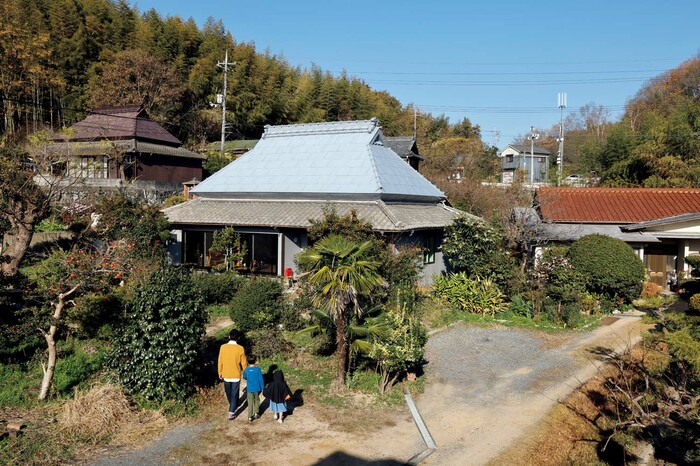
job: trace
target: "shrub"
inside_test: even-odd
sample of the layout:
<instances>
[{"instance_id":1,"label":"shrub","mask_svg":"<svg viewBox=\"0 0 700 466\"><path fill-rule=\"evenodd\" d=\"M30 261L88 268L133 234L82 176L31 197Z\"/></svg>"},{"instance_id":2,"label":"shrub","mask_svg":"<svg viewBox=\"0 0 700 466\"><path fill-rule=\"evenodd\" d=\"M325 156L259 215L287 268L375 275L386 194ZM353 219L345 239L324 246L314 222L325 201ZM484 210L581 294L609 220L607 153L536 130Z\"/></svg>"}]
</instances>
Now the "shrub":
<instances>
[{"instance_id":1,"label":"shrub","mask_svg":"<svg viewBox=\"0 0 700 466\"><path fill-rule=\"evenodd\" d=\"M696 277L700 274L700 254L693 254L685 257L684 259L687 264L692 267L691 276Z\"/></svg>"},{"instance_id":2,"label":"shrub","mask_svg":"<svg viewBox=\"0 0 700 466\"><path fill-rule=\"evenodd\" d=\"M280 322L283 307L282 298L283 288L279 280L264 278L255 278L245 283L230 303L230 316L240 330L244 332L272 327Z\"/></svg>"},{"instance_id":3,"label":"shrub","mask_svg":"<svg viewBox=\"0 0 700 466\"><path fill-rule=\"evenodd\" d=\"M533 313L533 308L532 303L526 300L520 295L515 295L511 298L511 302L508 309L510 313L514 315L527 317L532 319Z\"/></svg>"},{"instance_id":4,"label":"shrub","mask_svg":"<svg viewBox=\"0 0 700 466\"><path fill-rule=\"evenodd\" d=\"M695 294L689 298L689 309L693 311L700 311L700 294Z\"/></svg>"},{"instance_id":5,"label":"shrub","mask_svg":"<svg viewBox=\"0 0 700 466\"><path fill-rule=\"evenodd\" d=\"M614 300L618 298L623 302L630 302L640 296L643 281L645 277L645 267L632 248L621 240L604 235L593 234L584 237L574 242L569 249L569 257L574 268L585 277L588 290L593 293L597 293Z\"/></svg>"},{"instance_id":6,"label":"shrub","mask_svg":"<svg viewBox=\"0 0 700 466\"><path fill-rule=\"evenodd\" d=\"M442 247L443 254L449 271L457 273L462 271L470 278L480 277L492 279L502 286L513 287L517 282L517 266L514 259L509 255L504 247L504 238L497 230L478 219L463 216L458 218L445 229L445 235Z\"/></svg>"},{"instance_id":7,"label":"shrub","mask_svg":"<svg viewBox=\"0 0 700 466\"><path fill-rule=\"evenodd\" d=\"M471 279L464 273L453 274L437 276L434 280L434 291L437 297L446 301L459 310L485 315L489 314L493 315L506 309L505 297L496 284L489 279L483 279L479 278Z\"/></svg>"},{"instance_id":8,"label":"shrub","mask_svg":"<svg viewBox=\"0 0 700 466\"><path fill-rule=\"evenodd\" d=\"M243 277L234 272L219 273L221 274L211 273L201 273L193 275L192 280L202 295L207 304L224 304L229 303L246 281L245 277Z\"/></svg>"},{"instance_id":9,"label":"shrub","mask_svg":"<svg viewBox=\"0 0 700 466\"><path fill-rule=\"evenodd\" d=\"M109 328L118 322L122 315L123 304L115 295L92 294L92 293L76 299L76 305L68 309L66 313L66 321L77 325L79 333L82 337L93 338L99 335L110 334Z\"/></svg>"},{"instance_id":10,"label":"shrub","mask_svg":"<svg viewBox=\"0 0 700 466\"><path fill-rule=\"evenodd\" d=\"M249 342L250 352L261 358L268 358L277 354L284 354L288 352L290 348L290 345L280 332L273 329L263 329L261 330L255 330L248 332L246 336Z\"/></svg>"},{"instance_id":11,"label":"shrub","mask_svg":"<svg viewBox=\"0 0 700 466\"><path fill-rule=\"evenodd\" d=\"M553 248L546 252L536 267L533 274L532 279L533 284L544 291L545 295L555 302L571 303L576 302L581 295L585 293L585 280L583 275L579 272L575 270L569 259L562 254L563 250L559 248Z\"/></svg>"},{"instance_id":12,"label":"shrub","mask_svg":"<svg viewBox=\"0 0 700 466\"><path fill-rule=\"evenodd\" d=\"M646 299L649 298L656 297L660 295L663 288L657 284L653 282L644 282L641 294L641 297Z\"/></svg>"},{"instance_id":13,"label":"shrub","mask_svg":"<svg viewBox=\"0 0 700 466\"><path fill-rule=\"evenodd\" d=\"M168 266L154 272L147 281L136 286L132 300L128 306L125 326L114 347L111 363L116 370L122 383L131 391L149 400L163 401L169 399L182 400L194 392L194 382L202 361L202 340L206 318L203 298L184 269Z\"/></svg>"}]
</instances>

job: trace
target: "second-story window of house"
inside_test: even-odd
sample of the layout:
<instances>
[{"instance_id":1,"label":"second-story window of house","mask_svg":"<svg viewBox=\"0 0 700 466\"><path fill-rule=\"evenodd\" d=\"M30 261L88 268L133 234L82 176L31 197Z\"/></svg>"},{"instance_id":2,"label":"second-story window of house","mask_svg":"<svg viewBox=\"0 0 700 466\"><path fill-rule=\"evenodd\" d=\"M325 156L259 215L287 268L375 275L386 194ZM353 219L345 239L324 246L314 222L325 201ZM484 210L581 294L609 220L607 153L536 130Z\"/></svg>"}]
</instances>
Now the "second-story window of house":
<instances>
[{"instance_id":1,"label":"second-story window of house","mask_svg":"<svg viewBox=\"0 0 700 466\"><path fill-rule=\"evenodd\" d=\"M541 164L545 163L545 158L543 157L539 157L538 160L539 163Z\"/></svg>"},{"instance_id":2,"label":"second-story window of house","mask_svg":"<svg viewBox=\"0 0 700 466\"><path fill-rule=\"evenodd\" d=\"M508 163L512 163L514 159L513 156L514 155L506 155L506 162Z\"/></svg>"}]
</instances>

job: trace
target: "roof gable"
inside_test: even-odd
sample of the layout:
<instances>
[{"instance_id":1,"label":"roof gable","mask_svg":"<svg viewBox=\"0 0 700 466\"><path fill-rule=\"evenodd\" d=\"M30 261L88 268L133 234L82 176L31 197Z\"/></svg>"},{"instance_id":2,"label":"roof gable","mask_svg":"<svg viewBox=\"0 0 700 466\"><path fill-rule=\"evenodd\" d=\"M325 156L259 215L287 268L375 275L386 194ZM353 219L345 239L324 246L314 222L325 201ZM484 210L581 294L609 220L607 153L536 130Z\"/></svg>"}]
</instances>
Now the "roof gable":
<instances>
[{"instance_id":1,"label":"roof gable","mask_svg":"<svg viewBox=\"0 0 700 466\"><path fill-rule=\"evenodd\" d=\"M267 126L262 138L254 148L200 184L193 192L202 197L235 198L362 199L433 201L445 199L445 195L386 146L377 119L369 120L275 126Z\"/></svg>"},{"instance_id":2,"label":"roof gable","mask_svg":"<svg viewBox=\"0 0 700 466\"><path fill-rule=\"evenodd\" d=\"M637 223L681 215L700 212L700 188L581 188L543 187L538 190L536 197L543 221L552 222L589 223Z\"/></svg>"},{"instance_id":3,"label":"roof gable","mask_svg":"<svg viewBox=\"0 0 700 466\"><path fill-rule=\"evenodd\" d=\"M501 152L506 152L507 149L510 148L519 154L516 155L530 155L534 149L534 155L543 155L548 156L553 154L548 150L539 146L535 145L534 148L527 144L511 144Z\"/></svg>"},{"instance_id":4,"label":"roof gable","mask_svg":"<svg viewBox=\"0 0 700 466\"><path fill-rule=\"evenodd\" d=\"M146 111L138 105L128 105L119 107L98 108L91 111L85 119L70 127L68 132L55 139L59 141L89 141L130 139L154 142L168 145L177 146L182 144L180 140L171 134L156 122L151 120Z\"/></svg>"}]
</instances>

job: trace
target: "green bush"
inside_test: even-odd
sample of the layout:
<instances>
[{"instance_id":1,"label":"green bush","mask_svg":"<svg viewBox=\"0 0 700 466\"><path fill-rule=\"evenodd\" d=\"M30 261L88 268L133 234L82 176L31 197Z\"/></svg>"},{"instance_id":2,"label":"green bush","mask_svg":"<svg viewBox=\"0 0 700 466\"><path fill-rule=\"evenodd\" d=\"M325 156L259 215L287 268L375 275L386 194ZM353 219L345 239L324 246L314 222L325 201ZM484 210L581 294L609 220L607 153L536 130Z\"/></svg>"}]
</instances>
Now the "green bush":
<instances>
[{"instance_id":1,"label":"green bush","mask_svg":"<svg viewBox=\"0 0 700 466\"><path fill-rule=\"evenodd\" d=\"M66 321L77 325L77 331L81 337L93 338L99 335L112 334L111 328L116 327L123 314L123 304L121 300L114 295L89 294L76 299L76 305L68 309L66 313Z\"/></svg>"},{"instance_id":2,"label":"green bush","mask_svg":"<svg viewBox=\"0 0 700 466\"><path fill-rule=\"evenodd\" d=\"M700 254L692 254L684 258L685 262L693 269L691 272L691 276L696 277L700 275Z\"/></svg>"},{"instance_id":3,"label":"green bush","mask_svg":"<svg viewBox=\"0 0 700 466\"><path fill-rule=\"evenodd\" d=\"M533 308L532 303L526 300L520 295L515 295L511 298L511 302L508 309L513 315L521 316L531 318L533 317Z\"/></svg>"},{"instance_id":4,"label":"green bush","mask_svg":"<svg viewBox=\"0 0 700 466\"><path fill-rule=\"evenodd\" d=\"M505 297L496 284L489 279L476 278L471 280L464 272L460 273L436 276L433 283L434 292L437 297L446 301L453 307L459 310L484 315L489 314L493 315L506 309Z\"/></svg>"},{"instance_id":5,"label":"green bush","mask_svg":"<svg viewBox=\"0 0 700 466\"><path fill-rule=\"evenodd\" d=\"M282 295L283 288L279 280L264 278L255 278L245 283L231 301L230 306L230 316L240 330L246 332L252 330L271 328L280 322L283 309Z\"/></svg>"},{"instance_id":6,"label":"green bush","mask_svg":"<svg viewBox=\"0 0 700 466\"><path fill-rule=\"evenodd\" d=\"M594 234L586 236L574 242L569 249L569 257L575 270L579 272L585 277L588 290L593 293L597 293L613 300L620 300L624 303L629 303L640 296L645 275L645 268L642 262L629 245L618 239L603 235Z\"/></svg>"},{"instance_id":7,"label":"green bush","mask_svg":"<svg viewBox=\"0 0 700 466\"><path fill-rule=\"evenodd\" d=\"M689 302L689 309L693 311L700 311L700 294L695 294L690 297Z\"/></svg>"},{"instance_id":8,"label":"green bush","mask_svg":"<svg viewBox=\"0 0 700 466\"><path fill-rule=\"evenodd\" d=\"M463 272L470 278L478 277L491 279L504 288L507 287L512 290L520 285L519 271L515 259L508 254L503 236L495 229L479 219L464 216L458 218L445 229L444 241L441 248L449 271L456 273Z\"/></svg>"},{"instance_id":9,"label":"green bush","mask_svg":"<svg viewBox=\"0 0 700 466\"><path fill-rule=\"evenodd\" d=\"M579 271L575 270L570 260L562 254L563 250L560 248L553 248L545 253L535 268L531 280L536 287L544 291L545 295L554 302L569 303L573 303L586 292L585 278Z\"/></svg>"},{"instance_id":10,"label":"green bush","mask_svg":"<svg viewBox=\"0 0 700 466\"><path fill-rule=\"evenodd\" d=\"M0 363L0 407L24 407L31 406L35 401L38 394L38 389L41 379L41 373L37 363L35 371L26 371L23 365L16 364L8 365Z\"/></svg>"},{"instance_id":11,"label":"green bush","mask_svg":"<svg viewBox=\"0 0 700 466\"><path fill-rule=\"evenodd\" d=\"M246 338L248 339L250 352L260 358L268 358L274 355L287 353L290 349L290 345L279 331L272 329L264 329L260 330L254 330L247 333Z\"/></svg>"},{"instance_id":12,"label":"green bush","mask_svg":"<svg viewBox=\"0 0 700 466\"><path fill-rule=\"evenodd\" d=\"M194 383L202 362L202 340L206 318L204 301L187 271L178 267L167 266L152 273L149 279L135 287L133 298L129 304L124 328L114 346L111 363L117 372L120 380L131 392L150 400L161 401L169 399L183 400L194 392Z\"/></svg>"},{"instance_id":13,"label":"green bush","mask_svg":"<svg viewBox=\"0 0 700 466\"><path fill-rule=\"evenodd\" d=\"M200 273L193 275L193 281L205 300L206 304L224 304L229 303L246 281L246 278L241 276L234 272L219 273Z\"/></svg>"}]
</instances>

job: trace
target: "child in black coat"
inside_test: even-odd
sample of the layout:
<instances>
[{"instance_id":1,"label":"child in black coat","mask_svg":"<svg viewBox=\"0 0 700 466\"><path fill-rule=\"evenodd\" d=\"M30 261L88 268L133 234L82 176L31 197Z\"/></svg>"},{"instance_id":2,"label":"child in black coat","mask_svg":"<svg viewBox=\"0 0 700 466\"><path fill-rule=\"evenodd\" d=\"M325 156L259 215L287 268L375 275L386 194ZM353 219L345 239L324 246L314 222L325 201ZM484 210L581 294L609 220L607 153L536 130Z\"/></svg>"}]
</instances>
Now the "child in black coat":
<instances>
[{"instance_id":1,"label":"child in black coat","mask_svg":"<svg viewBox=\"0 0 700 466\"><path fill-rule=\"evenodd\" d=\"M269 401L270 409L273 414L273 418L278 421L279 424L283 424L284 414L288 411L287 402L291 397L292 393L284 378L283 372L280 370L276 370L273 374L273 381L264 389L263 394Z\"/></svg>"}]
</instances>

